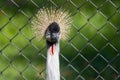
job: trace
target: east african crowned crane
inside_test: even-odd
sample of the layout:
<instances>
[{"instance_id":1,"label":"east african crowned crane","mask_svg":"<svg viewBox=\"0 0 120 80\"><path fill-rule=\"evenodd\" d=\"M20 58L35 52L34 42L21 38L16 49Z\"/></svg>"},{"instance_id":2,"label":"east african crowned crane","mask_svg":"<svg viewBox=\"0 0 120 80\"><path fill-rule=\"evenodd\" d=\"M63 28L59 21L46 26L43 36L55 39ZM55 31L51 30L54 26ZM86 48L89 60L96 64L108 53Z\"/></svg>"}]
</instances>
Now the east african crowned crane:
<instances>
[{"instance_id":1,"label":"east african crowned crane","mask_svg":"<svg viewBox=\"0 0 120 80\"><path fill-rule=\"evenodd\" d=\"M52 22L54 23L51 23L46 31L45 36L46 36L47 50L48 48L47 55L47 67L46 71L47 75L46 80L60 80L60 76L59 65L59 40L60 30L59 26L56 22Z\"/></svg>"},{"instance_id":2,"label":"east african crowned crane","mask_svg":"<svg viewBox=\"0 0 120 80\"><path fill-rule=\"evenodd\" d=\"M60 52L59 46L60 38L64 40L67 39L67 33L69 33L70 29L71 18L69 13L67 11L59 9L57 10L51 7L52 8L44 8L40 9L36 15L32 20L32 26L34 31L37 38L40 39L44 37L45 37L47 46L47 57L46 72L46 80L60 80L60 76L59 61L59 50Z\"/></svg>"}]
</instances>

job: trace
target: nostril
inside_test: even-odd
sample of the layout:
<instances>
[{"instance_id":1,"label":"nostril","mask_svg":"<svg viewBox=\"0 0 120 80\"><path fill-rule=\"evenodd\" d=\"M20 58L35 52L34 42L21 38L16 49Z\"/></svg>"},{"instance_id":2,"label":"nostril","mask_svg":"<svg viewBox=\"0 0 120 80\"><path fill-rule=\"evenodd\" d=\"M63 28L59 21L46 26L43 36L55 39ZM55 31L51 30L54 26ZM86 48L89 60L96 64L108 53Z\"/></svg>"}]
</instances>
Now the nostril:
<instances>
[{"instance_id":1,"label":"nostril","mask_svg":"<svg viewBox=\"0 0 120 80\"><path fill-rule=\"evenodd\" d=\"M56 36L52 35L51 37L52 39L56 39Z\"/></svg>"},{"instance_id":2,"label":"nostril","mask_svg":"<svg viewBox=\"0 0 120 80\"><path fill-rule=\"evenodd\" d=\"M57 37L53 36L51 38L52 43L53 42L57 42Z\"/></svg>"}]
</instances>

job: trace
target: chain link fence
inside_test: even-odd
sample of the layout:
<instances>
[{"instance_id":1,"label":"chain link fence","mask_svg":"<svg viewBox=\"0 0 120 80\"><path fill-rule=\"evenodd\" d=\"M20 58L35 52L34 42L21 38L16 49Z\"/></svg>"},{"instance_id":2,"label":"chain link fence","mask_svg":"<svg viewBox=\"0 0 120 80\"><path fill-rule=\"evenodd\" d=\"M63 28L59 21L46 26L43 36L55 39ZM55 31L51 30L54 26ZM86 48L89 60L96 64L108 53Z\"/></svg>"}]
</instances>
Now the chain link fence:
<instances>
[{"instance_id":1,"label":"chain link fence","mask_svg":"<svg viewBox=\"0 0 120 80\"><path fill-rule=\"evenodd\" d=\"M0 0L0 80L45 80L46 52L46 47L44 39L43 39L39 41L34 37L33 32L31 29L31 22L30 24L31 19L39 9L43 7L43 6L48 7L53 6L57 8L57 9L62 8L68 10L72 15L73 22L71 28L71 33L69 34L70 38L66 41L61 41L61 46L60 44L61 49L60 54L60 62L61 80L120 80L120 19L120 1L118 0Z\"/></svg>"}]
</instances>

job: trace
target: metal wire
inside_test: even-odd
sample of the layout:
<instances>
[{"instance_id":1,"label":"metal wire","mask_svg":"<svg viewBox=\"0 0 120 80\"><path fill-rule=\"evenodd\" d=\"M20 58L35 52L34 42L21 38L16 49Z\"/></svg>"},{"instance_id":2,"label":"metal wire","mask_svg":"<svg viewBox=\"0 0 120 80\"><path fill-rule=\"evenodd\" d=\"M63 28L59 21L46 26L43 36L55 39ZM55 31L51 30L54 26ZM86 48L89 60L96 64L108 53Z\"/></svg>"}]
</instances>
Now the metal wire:
<instances>
[{"instance_id":1,"label":"metal wire","mask_svg":"<svg viewBox=\"0 0 120 80\"><path fill-rule=\"evenodd\" d=\"M46 7L53 6L57 8L57 9L62 8L64 8L70 12L71 12L71 16L73 17L73 22L71 28L71 33L69 34L70 38L67 42L61 41L60 63L61 71L61 80L119 80L120 78L120 61L119 63L120 57L120 26L119 22L120 14L120 1L118 0L100 0L102 1L94 0L63 0L59 1L55 0L17 0L1 0L0 3L0 58L0 80L45 80L45 76L46 54L46 46L43 38L39 41L36 40L31 29L31 23L30 23L32 18L39 9L44 6Z\"/></svg>"}]
</instances>

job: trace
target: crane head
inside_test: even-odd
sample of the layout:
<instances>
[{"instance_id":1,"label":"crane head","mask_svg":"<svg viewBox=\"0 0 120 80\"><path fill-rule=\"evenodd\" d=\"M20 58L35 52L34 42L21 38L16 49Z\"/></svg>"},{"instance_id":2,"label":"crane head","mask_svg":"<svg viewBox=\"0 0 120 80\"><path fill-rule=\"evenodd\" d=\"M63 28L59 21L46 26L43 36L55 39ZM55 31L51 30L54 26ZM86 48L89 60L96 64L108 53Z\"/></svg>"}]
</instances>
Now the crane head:
<instances>
[{"instance_id":1,"label":"crane head","mask_svg":"<svg viewBox=\"0 0 120 80\"><path fill-rule=\"evenodd\" d=\"M45 36L46 40L49 45L52 45L58 42L59 40L60 33L60 29L59 25L55 22L51 23L48 27L45 32Z\"/></svg>"}]
</instances>

